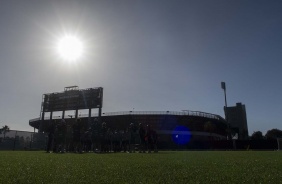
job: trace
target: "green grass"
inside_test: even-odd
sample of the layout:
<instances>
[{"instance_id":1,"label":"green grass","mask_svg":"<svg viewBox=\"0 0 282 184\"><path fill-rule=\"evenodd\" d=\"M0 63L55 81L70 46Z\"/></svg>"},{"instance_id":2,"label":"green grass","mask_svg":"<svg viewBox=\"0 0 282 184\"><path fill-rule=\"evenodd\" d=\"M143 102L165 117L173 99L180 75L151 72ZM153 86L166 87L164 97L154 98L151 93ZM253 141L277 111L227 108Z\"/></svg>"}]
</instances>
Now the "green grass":
<instances>
[{"instance_id":1,"label":"green grass","mask_svg":"<svg viewBox=\"0 0 282 184\"><path fill-rule=\"evenodd\" d=\"M0 183L194 183L282 183L282 152L275 151L269 152L263 151L259 152L253 151L238 152L226 151L203 151L163 152L147 154L136 153L130 154L125 153L97 154L92 153L84 154L49 154L42 152L38 152L0 151Z\"/></svg>"}]
</instances>

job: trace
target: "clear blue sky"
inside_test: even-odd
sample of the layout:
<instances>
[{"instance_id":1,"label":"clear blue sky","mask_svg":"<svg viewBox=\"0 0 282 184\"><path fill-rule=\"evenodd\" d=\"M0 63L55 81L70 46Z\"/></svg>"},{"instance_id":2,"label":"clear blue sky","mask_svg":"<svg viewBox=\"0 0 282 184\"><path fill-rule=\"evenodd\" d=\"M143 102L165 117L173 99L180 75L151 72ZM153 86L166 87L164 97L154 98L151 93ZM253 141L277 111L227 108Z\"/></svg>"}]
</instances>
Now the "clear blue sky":
<instances>
[{"instance_id":1,"label":"clear blue sky","mask_svg":"<svg viewBox=\"0 0 282 184\"><path fill-rule=\"evenodd\" d=\"M270 129L275 128L282 129L282 100L281 95L282 87L281 83L282 73L282 1L236 0L197 0L193 1L185 0L146 0L54 1L40 1L36 0L22 1L0 1L0 83L1 87L0 100L0 125L8 125L11 129L32 130L28 123L29 119L39 117L42 94L63 91L64 86L77 85L81 88L104 87L104 112L125 111L135 109L136 111L151 110L161 111L166 110L176 111L187 110L195 110L218 114L224 117L223 109L224 97L220 82L225 81L227 85L227 93L228 105L232 106L239 102L246 104L249 133L258 130L265 132ZM69 64L59 59L53 48L57 38L65 32L78 34L83 40L87 50L81 61L74 64Z\"/></svg>"}]
</instances>

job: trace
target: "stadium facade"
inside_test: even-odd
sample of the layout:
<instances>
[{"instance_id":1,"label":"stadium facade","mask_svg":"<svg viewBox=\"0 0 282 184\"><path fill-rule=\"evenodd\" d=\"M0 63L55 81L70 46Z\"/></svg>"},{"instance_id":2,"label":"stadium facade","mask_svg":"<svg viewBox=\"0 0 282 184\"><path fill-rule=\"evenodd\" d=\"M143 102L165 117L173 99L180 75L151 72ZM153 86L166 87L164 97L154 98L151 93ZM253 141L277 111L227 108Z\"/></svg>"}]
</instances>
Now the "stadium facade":
<instances>
[{"instance_id":1,"label":"stadium facade","mask_svg":"<svg viewBox=\"0 0 282 184\"><path fill-rule=\"evenodd\" d=\"M226 140L227 136L227 122L219 115L196 111L184 111L180 112L170 111L134 111L114 112L102 113L103 99L103 88L101 87L96 88L80 89L76 86L70 86L65 88L64 91L45 94L43 93L40 117L29 121L29 125L37 129L40 133L49 131L52 123L63 120L68 124L73 125L78 120L81 125L84 129L88 129L94 121L98 121L101 126L104 121L109 129L113 131L117 130L123 131L127 129L132 122L136 128L140 123L145 126L149 126L157 132L158 136L158 145L162 148L166 148L170 149L176 147L183 146L187 148L197 141L201 141ZM88 109L89 114L82 115L78 115L78 109ZM74 115L65 116L65 111L69 111L74 110ZM62 112L62 116L53 116L53 112ZM98 113L93 115L92 109L98 109ZM45 113L50 113L48 118Z\"/></svg>"},{"instance_id":2,"label":"stadium facade","mask_svg":"<svg viewBox=\"0 0 282 184\"><path fill-rule=\"evenodd\" d=\"M226 140L227 136L226 129L227 131L227 122L219 115L196 111L184 111L180 112L174 111L125 111L123 112L114 112L102 113L101 122L107 122L107 127L113 130L124 130L132 123L138 125L141 123L144 125L150 125L153 129L157 131L159 138L159 147L169 149L174 148L178 148L181 146L186 148L195 147L195 142L200 141ZM43 120L39 118L29 120L29 125L38 130L41 126L43 132L48 132L48 127L51 121L60 121L61 117L57 116L53 116L50 121L48 117ZM99 117L99 114L91 114L91 118L88 114L80 115L78 118L83 125L88 126L94 119ZM77 118L67 116L63 119L68 123L74 123ZM184 142L180 139L185 139Z\"/></svg>"}]
</instances>

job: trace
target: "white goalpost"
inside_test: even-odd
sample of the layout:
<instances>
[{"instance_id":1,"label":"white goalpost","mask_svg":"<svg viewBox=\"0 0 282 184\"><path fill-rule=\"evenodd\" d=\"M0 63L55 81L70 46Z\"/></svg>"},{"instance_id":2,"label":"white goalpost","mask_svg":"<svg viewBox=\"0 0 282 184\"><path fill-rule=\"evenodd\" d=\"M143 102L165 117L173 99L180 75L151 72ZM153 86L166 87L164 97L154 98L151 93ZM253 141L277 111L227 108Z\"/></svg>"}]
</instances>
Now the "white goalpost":
<instances>
[{"instance_id":1,"label":"white goalpost","mask_svg":"<svg viewBox=\"0 0 282 184\"><path fill-rule=\"evenodd\" d=\"M278 151L281 151L282 149L282 138L277 138Z\"/></svg>"}]
</instances>

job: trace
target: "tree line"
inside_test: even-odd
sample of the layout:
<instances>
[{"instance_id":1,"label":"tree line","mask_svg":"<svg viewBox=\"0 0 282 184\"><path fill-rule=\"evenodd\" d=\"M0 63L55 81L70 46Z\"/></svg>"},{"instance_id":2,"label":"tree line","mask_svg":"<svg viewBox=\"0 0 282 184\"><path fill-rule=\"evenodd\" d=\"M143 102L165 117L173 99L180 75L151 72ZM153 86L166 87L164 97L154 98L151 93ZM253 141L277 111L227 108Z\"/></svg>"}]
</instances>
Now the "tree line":
<instances>
[{"instance_id":1,"label":"tree line","mask_svg":"<svg viewBox=\"0 0 282 184\"><path fill-rule=\"evenodd\" d=\"M254 131L252 135L250 137L251 140L276 140L278 138L282 138L282 130L276 129L270 129L272 130L268 130L264 136L263 133L260 131Z\"/></svg>"},{"instance_id":2,"label":"tree line","mask_svg":"<svg viewBox=\"0 0 282 184\"><path fill-rule=\"evenodd\" d=\"M10 130L9 126L5 125L4 126L3 125L1 129L0 127L0 134L4 133L3 134L4 136L4 140L5 138L6 133L10 131Z\"/></svg>"}]
</instances>

